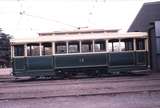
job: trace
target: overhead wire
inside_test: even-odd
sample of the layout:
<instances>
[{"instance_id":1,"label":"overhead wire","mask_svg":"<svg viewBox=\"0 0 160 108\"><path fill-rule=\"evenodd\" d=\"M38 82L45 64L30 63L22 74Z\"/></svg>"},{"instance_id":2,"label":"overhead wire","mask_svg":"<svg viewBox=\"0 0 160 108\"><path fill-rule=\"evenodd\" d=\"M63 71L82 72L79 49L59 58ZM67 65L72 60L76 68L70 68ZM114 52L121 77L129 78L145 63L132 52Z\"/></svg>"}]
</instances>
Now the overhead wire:
<instances>
[{"instance_id":1,"label":"overhead wire","mask_svg":"<svg viewBox=\"0 0 160 108\"><path fill-rule=\"evenodd\" d=\"M21 2L20 5L21 11L20 9L19 15L24 16L28 16L34 18L42 19L43 20L50 21L61 24L67 26L74 28L79 29L79 27L69 24L63 22L58 20L48 18L40 16L34 15L33 15L26 13L27 12L23 9L23 5L22 0L18 0L16 1ZM24 1L25 0L23 0L23 1Z\"/></svg>"},{"instance_id":2,"label":"overhead wire","mask_svg":"<svg viewBox=\"0 0 160 108\"><path fill-rule=\"evenodd\" d=\"M44 17L36 15L33 15L28 13L24 10L22 1L25 1L23 0L18 0L16 1L20 2L20 9L21 9L19 13L19 15L24 16L28 16L34 18L42 19L43 20L50 21L61 24L67 26L77 29L83 28L84 27L79 27L69 24L63 22L58 20ZM96 6L94 3L93 6L92 6L90 11L88 13L88 23L91 23L91 22L90 19L91 21L90 17L91 18L94 13L93 9L94 11L96 7ZM97 0L95 0L96 5L99 1ZM103 0L104 4L106 1L107 0ZM18 20L20 20L24 17L20 17L20 19ZM92 23L93 24L93 21Z\"/></svg>"},{"instance_id":3,"label":"overhead wire","mask_svg":"<svg viewBox=\"0 0 160 108\"><path fill-rule=\"evenodd\" d=\"M37 18L48 21L52 21L60 24L72 27L77 29L79 27L75 26L74 26L70 24L68 24L58 20L48 18L40 16L33 15L29 14L24 11L24 12L21 13L21 15L29 16L30 17Z\"/></svg>"}]
</instances>

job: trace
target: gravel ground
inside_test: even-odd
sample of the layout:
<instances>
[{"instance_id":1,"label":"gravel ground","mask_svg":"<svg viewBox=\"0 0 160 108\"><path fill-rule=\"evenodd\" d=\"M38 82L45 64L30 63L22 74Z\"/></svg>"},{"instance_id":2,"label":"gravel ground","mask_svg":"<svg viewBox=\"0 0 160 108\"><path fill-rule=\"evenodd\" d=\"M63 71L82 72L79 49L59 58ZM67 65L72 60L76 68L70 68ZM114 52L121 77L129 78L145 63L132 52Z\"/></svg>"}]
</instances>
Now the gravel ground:
<instances>
[{"instance_id":1,"label":"gravel ground","mask_svg":"<svg viewBox=\"0 0 160 108\"><path fill-rule=\"evenodd\" d=\"M61 84L60 82L59 84L53 81L44 83L40 82L36 84L20 83L20 86L18 82L13 83L11 82L7 84L8 83L1 82L0 85L0 99L2 100L13 99L26 98L35 98L48 97L67 96L87 95L102 94L111 94L115 93L115 94L119 93L134 92L142 92L144 91L149 92L156 91L160 91L160 79L154 80L148 80L148 78L146 79L141 80L121 81L117 82L113 81L107 81L107 78L106 78L101 81L98 79L93 79L93 82L88 82L88 80L84 81L82 78L83 84L80 79L77 83L73 82L76 80L72 80L72 84L71 82L67 84L66 81L67 80L61 80Z\"/></svg>"},{"instance_id":2,"label":"gravel ground","mask_svg":"<svg viewBox=\"0 0 160 108\"><path fill-rule=\"evenodd\" d=\"M47 98L27 99L21 100L1 100L0 103L0 108L160 108L160 93L154 93L150 94L146 93L140 93L138 94L129 94L109 95L85 96L69 97L65 97Z\"/></svg>"},{"instance_id":3,"label":"gravel ground","mask_svg":"<svg viewBox=\"0 0 160 108\"><path fill-rule=\"evenodd\" d=\"M2 98L0 101L0 108L160 108L160 79L159 81L160 76L159 74L152 76L153 75L148 76L132 78L126 82L127 81L121 81L121 79L125 79L120 77L114 78L95 79L75 80L59 80L53 81L55 80L48 81L14 82L10 82L9 79L4 79L4 75L9 75L10 69L0 69L0 98ZM81 92L81 94L84 94L89 92L91 94L103 92L108 92L109 94L94 95L86 96L77 96L79 95L60 97L55 97L53 96L62 95L67 93L69 94L73 94L77 93ZM133 93L134 92L127 93L123 93L117 94L113 92L124 91L126 90L131 90L129 91L140 90L146 90L147 91ZM152 92L147 92L148 89L152 91L152 89L156 91ZM29 98L23 98L23 96L26 97L31 97ZM32 96L34 96L37 98L32 98ZM43 94L45 98L41 98L43 97ZM3 99L3 96L5 98L7 99ZM135 79L135 81L131 80ZM9 100L7 100L8 97ZM73 82L75 83L70 83Z\"/></svg>"}]
</instances>

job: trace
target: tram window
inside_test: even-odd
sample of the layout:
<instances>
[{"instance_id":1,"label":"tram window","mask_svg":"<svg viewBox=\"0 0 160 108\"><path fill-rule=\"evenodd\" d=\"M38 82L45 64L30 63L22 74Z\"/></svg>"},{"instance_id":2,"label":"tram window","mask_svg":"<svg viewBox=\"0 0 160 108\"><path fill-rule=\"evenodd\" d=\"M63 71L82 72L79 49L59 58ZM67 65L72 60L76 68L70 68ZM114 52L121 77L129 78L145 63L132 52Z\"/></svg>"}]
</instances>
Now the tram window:
<instances>
[{"instance_id":1,"label":"tram window","mask_svg":"<svg viewBox=\"0 0 160 108\"><path fill-rule=\"evenodd\" d=\"M95 44L94 49L95 47L95 52L106 51L106 41L104 40L95 40Z\"/></svg>"},{"instance_id":2,"label":"tram window","mask_svg":"<svg viewBox=\"0 0 160 108\"><path fill-rule=\"evenodd\" d=\"M56 42L55 45L56 48L55 49L56 52L54 53L59 54L67 53L67 47L66 42Z\"/></svg>"},{"instance_id":3,"label":"tram window","mask_svg":"<svg viewBox=\"0 0 160 108\"><path fill-rule=\"evenodd\" d=\"M73 42L69 42L68 48L68 52L71 53L78 53L80 48L79 47L79 42L77 41L71 41Z\"/></svg>"},{"instance_id":4,"label":"tram window","mask_svg":"<svg viewBox=\"0 0 160 108\"><path fill-rule=\"evenodd\" d=\"M128 51L133 50L133 39L122 39L120 42L120 47L121 51Z\"/></svg>"},{"instance_id":5,"label":"tram window","mask_svg":"<svg viewBox=\"0 0 160 108\"><path fill-rule=\"evenodd\" d=\"M52 44L50 43L42 43L42 55L52 55Z\"/></svg>"},{"instance_id":6,"label":"tram window","mask_svg":"<svg viewBox=\"0 0 160 108\"><path fill-rule=\"evenodd\" d=\"M39 43L33 43L31 44L27 44L27 56L39 56L40 54L40 50Z\"/></svg>"},{"instance_id":7,"label":"tram window","mask_svg":"<svg viewBox=\"0 0 160 108\"><path fill-rule=\"evenodd\" d=\"M145 39L136 39L136 50L145 50Z\"/></svg>"},{"instance_id":8,"label":"tram window","mask_svg":"<svg viewBox=\"0 0 160 108\"><path fill-rule=\"evenodd\" d=\"M108 45L108 51L111 52L118 52L119 50L119 40L117 39L111 39L113 40L109 40Z\"/></svg>"},{"instance_id":9,"label":"tram window","mask_svg":"<svg viewBox=\"0 0 160 108\"><path fill-rule=\"evenodd\" d=\"M24 56L24 45L15 45L14 48L14 56Z\"/></svg>"},{"instance_id":10,"label":"tram window","mask_svg":"<svg viewBox=\"0 0 160 108\"><path fill-rule=\"evenodd\" d=\"M92 41L82 41L81 50L83 52L92 52L93 50L93 48Z\"/></svg>"}]
</instances>

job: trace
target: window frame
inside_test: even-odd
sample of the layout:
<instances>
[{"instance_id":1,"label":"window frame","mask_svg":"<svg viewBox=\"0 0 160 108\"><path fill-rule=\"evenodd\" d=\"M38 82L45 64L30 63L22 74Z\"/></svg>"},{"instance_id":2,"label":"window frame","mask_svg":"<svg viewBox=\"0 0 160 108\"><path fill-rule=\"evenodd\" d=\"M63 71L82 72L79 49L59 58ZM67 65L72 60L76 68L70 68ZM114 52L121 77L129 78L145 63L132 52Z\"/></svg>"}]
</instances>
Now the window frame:
<instances>
[{"instance_id":1,"label":"window frame","mask_svg":"<svg viewBox=\"0 0 160 108\"><path fill-rule=\"evenodd\" d=\"M26 45L27 55L25 56L29 57L32 57L41 56L41 52L40 43L27 43ZM30 47L35 46L39 47L39 50L36 52L39 52L37 56L37 54L35 55L33 55L33 49L34 49L36 48L31 49L33 48ZM28 52L28 46L29 48L29 55ZM37 44L37 45L36 46L36 44Z\"/></svg>"},{"instance_id":2,"label":"window frame","mask_svg":"<svg viewBox=\"0 0 160 108\"><path fill-rule=\"evenodd\" d=\"M67 46L68 48L67 43L66 41L57 41L53 43L56 45L54 45L55 49L54 54L63 54L67 54L68 50L67 52ZM59 44L62 44L62 48L63 46L64 48L65 49L63 53L58 53L60 52L57 53L58 49L57 48L57 44L61 45Z\"/></svg>"},{"instance_id":3,"label":"window frame","mask_svg":"<svg viewBox=\"0 0 160 108\"><path fill-rule=\"evenodd\" d=\"M119 44L120 40L121 39L108 39L108 48L107 46L108 51L107 49L108 53L115 53L120 52L120 46L119 48L120 42ZM114 47L114 43L115 41L117 45L118 43L118 48L115 52L114 49L115 51ZM110 47L109 43L110 45L111 43L111 52L110 50L109 46ZM111 42L110 43L110 41L111 41Z\"/></svg>"},{"instance_id":4,"label":"window frame","mask_svg":"<svg viewBox=\"0 0 160 108\"><path fill-rule=\"evenodd\" d=\"M80 45L81 47L80 42L81 41L75 41L77 40L73 41L68 41L68 47L67 45L68 53L68 54L81 53L80 50ZM70 45L75 45L77 44L77 50L76 52L70 52ZM75 44L75 43L76 43L76 44Z\"/></svg>"},{"instance_id":5,"label":"window frame","mask_svg":"<svg viewBox=\"0 0 160 108\"><path fill-rule=\"evenodd\" d=\"M160 37L156 37L156 54L160 54ZM159 46L159 47L158 48L158 46Z\"/></svg>"},{"instance_id":6,"label":"window frame","mask_svg":"<svg viewBox=\"0 0 160 108\"><path fill-rule=\"evenodd\" d=\"M94 40L94 52L107 52L106 48L108 47L107 42L106 44L106 39L96 39L98 40ZM101 49L101 43L100 42L104 41L102 42L105 42L103 44L105 45L103 47L105 48ZM96 44L98 44L100 45L99 50L96 50L95 46L96 48ZM99 42L99 43L98 43L98 42Z\"/></svg>"},{"instance_id":7,"label":"window frame","mask_svg":"<svg viewBox=\"0 0 160 108\"><path fill-rule=\"evenodd\" d=\"M52 46L53 48L52 42L43 42L42 44L41 42L41 47L39 48L41 48L40 52L41 50L41 55L39 56L49 56L53 55L53 50ZM46 54L46 48L50 48L51 51L50 54ZM50 46L48 47L45 46L45 44L50 44Z\"/></svg>"},{"instance_id":8,"label":"window frame","mask_svg":"<svg viewBox=\"0 0 160 108\"><path fill-rule=\"evenodd\" d=\"M145 41L148 39L144 38L135 38L135 50L138 51L144 51L148 48L146 48L146 44L149 44ZM144 40L144 49L137 49L137 39L142 40Z\"/></svg>"},{"instance_id":9,"label":"window frame","mask_svg":"<svg viewBox=\"0 0 160 108\"><path fill-rule=\"evenodd\" d=\"M120 50L120 52L131 52L134 51L134 38L122 38L122 39L120 39L119 51ZM124 48L125 50L122 50L122 48L121 48L121 42L124 42ZM132 46L130 47L130 45ZM124 40L124 41L123 41ZM126 46L127 46L127 47ZM131 49L130 49L131 48Z\"/></svg>"},{"instance_id":10,"label":"window frame","mask_svg":"<svg viewBox=\"0 0 160 108\"><path fill-rule=\"evenodd\" d=\"M90 53L94 51L93 42L93 40L81 40L80 43L80 53ZM82 49L83 45L88 45L88 51L83 51Z\"/></svg>"},{"instance_id":11,"label":"window frame","mask_svg":"<svg viewBox=\"0 0 160 108\"><path fill-rule=\"evenodd\" d=\"M25 45L23 44L18 44L10 46L13 47L11 49L11 53L12 57L24 57L25 55ZM15 46L23 46L23 55L19 56L18 56L14 53L16 52L15 49L16 49Z\"/></svg>"}]
</instances>

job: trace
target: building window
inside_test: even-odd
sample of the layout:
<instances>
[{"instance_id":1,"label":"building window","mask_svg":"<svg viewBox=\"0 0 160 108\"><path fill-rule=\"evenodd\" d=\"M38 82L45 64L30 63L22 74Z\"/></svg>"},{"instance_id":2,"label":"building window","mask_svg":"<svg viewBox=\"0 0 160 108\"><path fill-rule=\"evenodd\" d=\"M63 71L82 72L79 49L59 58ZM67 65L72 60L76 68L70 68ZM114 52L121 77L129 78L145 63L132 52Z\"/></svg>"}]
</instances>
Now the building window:
<instances>
[{"instance_id":1,"label":"building window","mask_svg":"<svg viewBox=\"0 0 160 108\"><path fill-rule=\"evenodd\" d=\"M109 40L108 45L108 51L111 52L118 52L119 50L119 40L117 39L111 39L113 40Z\"/></svg>"},{"instance_id":2,"label":"building window","mask_svg":"<svg viewBox=\"0 0 160 108\"><path fill-rule=\"evenodd\" d=\"M52 43L42 43L42 55L52 55Z\"/></svg>"},{"instance_id":3,"label":"building window","mask_svg":"<svg viewBox=\"0 0 160 108\"><path fill-rule=\"evenodd\" d=\"M133 50L133 39L122 39L120 42L120 50L123 51L129 51Z\"/></svg>"},{"instance_id":4,"label":"building window","mask_svg":"<svg viewBox=\"0 0 160 108\"><path fill-rule=\"evenodd\" d=\"M160 38L160 21L155 21L155 33L156 35L155 36Z\"/></svg>"},{"instance_id":5,"label":"building window","mask_svg":"<svg viewBox=\"0 0 160 108\"><path fill-rule=\"evenodd\" d=\"M71 53L76 53L80 52L79 48L80 50L79 43L78 41L71 41L73 42L69 42L68 47L68 52Z\"/></svg>"},{"instance_id":6,"label":"building window","mask_svg":"<svg viewBox=\"0 0 160 108\"><path fill-rule=\"evenodd\" d=\"M24 56L24 45L15 45L14 48L14 56Z\"/></svg>"},{"instance_id":7,"label":"building window","mask_svg":"<svg viewBox=\"0 0 160 108\"><path fill-rule=\"evenodd\" d=\"M81 51L84 52L92 52L93 50L93 48L92 41L88 41L90 40L86 41L82 41L81 46Z\"/></svg>"},{"instance_id":8,"label":"building window","mask_svg":"<svg viewBox=\"0 0 160 108\"><path fill-rule=\"evenodd\" d=\"M104 40L95 40L95 44L94 49L95 47L95 52L106 51L106 41Z\"/></svg>"},{"instance_id":9,"label":"building window","mask_svg":"<svg viewBox=\"0 0 160 108\"><path fill-rule=\"evenodd\" d=\"M157 53L160 54L160 38L156 38L156 45Z\"/></svg>"},{"instance_id":10,"label":"building window","mask_svg":"<svg viewBox=\"0 0 160 108\"><path fill-rule=\"evenodd\" d=\"M40 54L40 48L39 43L33 43L31 44L27 44L27 56L39 56Z\"/></svg>"},{"instance_id":11,"label":"building window","mask_svg":"<svg viewBox=\"0 0 160 108\"><path fill-rule=\"evenodd\" d=\"M137 39L136 40L136 50L145 50L145 39L139 39L141 38Z\"/></svg>"},{"instance_id":12,"label":"building window","mask_svg":"<svg viewBox=\"0 0 160 108\"><path fill-rule=\"evenodd\" d=\"M55 52L56 54L60 54L67 53L67 47L66 42L56 42L55 45Z\"/></svg>"}]
</instances>

